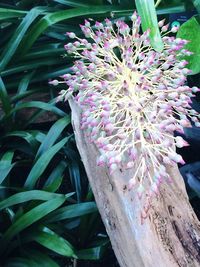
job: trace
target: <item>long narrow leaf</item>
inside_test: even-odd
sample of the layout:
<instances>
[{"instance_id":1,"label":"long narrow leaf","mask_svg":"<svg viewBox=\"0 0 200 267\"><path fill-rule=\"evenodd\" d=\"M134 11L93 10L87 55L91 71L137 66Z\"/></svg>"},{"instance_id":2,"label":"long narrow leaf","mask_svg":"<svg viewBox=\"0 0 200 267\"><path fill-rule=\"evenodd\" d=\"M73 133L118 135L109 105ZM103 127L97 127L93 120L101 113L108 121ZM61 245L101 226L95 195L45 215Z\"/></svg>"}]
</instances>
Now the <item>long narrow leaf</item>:
<instances>
[{"instance_id":1,"label":"long narrow leaf","mask_svg":"<svg viewBox=\"0 0 200 267\"><path fill-rule=\"evenodd\" d=\"M37 264L38 265L34 267L41 267L39 266L46 267L60 267L59 265L46 254L41 252L38 250L28 249L28 250L26 249L24 253L27 257L34 260Z\"/></svg>"},{"instance_id":2,"label":"long narrow leaf","mask_svg":"<svg viewBox=\"0 0 200 267\"><path fill-rule=\"evenodd\" d=\"M67 0L55 0L53 1L67 6L76 7L88 7L89 5L88 3L84 3L87 1L83 0L82 1L78 0L80 1L75 0L77 1Z\"/></svg>"},{"instance_id":3,"label":"long narrow leaf","mask_svg":"<svg viewBox=\"0 0 200 267\"><path fill-rule=\"evenodd\" d=\"M9 116L16 112L17 111L26 108L36 108L44 110L53 112L58 115L60 116L64 116L67 114L55 106L54 105L54 104L47 103L40 101L29 101L31 102L27 102L19 104L17 107L13 108L9 114ZM2 118L4 119L4 120L8 118L6 117Z\"/></svg>"},{"instance_id":4,"label":"long narrow leaf","mask_svg":"<svg viewBox=\"0 0 200 267\"><path fill-rule=\"evenodd\" d=\"M162 51L164 47L161 37L159 29L158 24L155 6L154 0L137 0L135 1L138 14L140 15L142 23L142 27L143 31L147 31L145 30L150 29L150 37L151 43L155 50L160 51Z\"/></svg>"},{"instance_id":5,"label":"long narrow leaf","mask_svg":"<svg viewBox=\"0 0 200 267\"><path fill-rule=\"evenodd\" d=\"M37 234L34 234L33 239L34 240L43 246L59 254L60 255L67 257L76 257L75 251L72 245L66 240L60 236L59 236L54 232L48 228L47 227L43 227Z\"/></svg>"},{"instance_id":6,"label":"long narrow leaf","mask_svg":"<svg viewBox=\"0 0 200 267\"><path fill-rule=\"evenodd\" d=\"M24 93L27 89L30 81L34 73L35 72L30 72L32 73L29 73L23 77L23 78L20 82L19 84L18 91L17 93L20 94Z\"/></svg>"},{"instance_id":7,"label":"long narrow leaf","mask_svg":"<svg viewBox=\"0 0 200 267\"><path fill-rule=\"evenodd\" d=\"M11 105L9 97L5 86L2 79L1 78L0 76L0 101L1 99L3 109L6 115L8 115L10 112L12 108Z\"/></svg>"},{"instance_id":8,"label":"long narrow leaf","mask_svg":"<svg viewBox=\"0 0 200 267\"><path fill-rule=\"evenodd\" d=\"M69 139L71 137L66 137L56 144L48 149L47 151L40 156L31 170L28 176L24 186L27 188L32 189L34 186L38 179L42 174L53 157L65 144Z\"/></svg>"},{"instance_id":9,"label":"long narrow leaf","mask_svg":"<svg viewBox=\"0 0 200 267\"><path fill-rule=\"evenodd\" d=\"M13 167L14 167L15 163L12 163L13 155L14 157L14 152L12 151L7 151L3 156L0 161L0 185L3 182Z\"/></svg>"},{"instance_id":10,"label":"long narrow leaf","mask_svg":"<svg viewBox=\"0 0 200 267\"><path fill-rule=\"evenodd\" d=\"M50 129L47 135L39 148L37 153L36 156L36 160L39 157L52 146L60 135L63 130L70 122L70 116L65 116L57 121Z\"/></svg>"},{"instance_id":11,"label":"long narrow leaf","mask_svg":"<svg viewBox=\"0 0 200 267\"><path fill-rule=\"evenodd\" d=\"M58 194L46 192L41 190L30 190L32 191L22 192L18 193L11 196L12 197L7 198L0 202L0 210L18 204L33 200L41 200L45 201L53 199L55 197L59 196Z\"/></svg>"},{"instance_id":12,"label":"long narrow leaf","mask_svg":"<svg viewBox=\"0 0 200 267\"><path fill-rule=\"evenodd\" d=\"M82 203L76 204L65 206L67 207L63 207L55 211L45 219L46 221L50 222L54 222L77 217L82 216L87 214L92 213L97 211L97 207L95 203L96 202L86 202Z\"/></svg>"},{"instance_id":13,"label":"long narrow leaf","mask_svg":"<svg viewBox=\"0 0 200 267\"><path fill-rule=\"evenodd\" d=\"M87 260L100 260L102 258L103 254L104 253L106 248L104 247L106 246L99 246L97 247L90 248L88 249L84 249L77 252L77 255L78 259Z\"/></svg>"},{"instance_id":14,"label":"long narrow leaf","mask_svg":"<svg viewBox=\"0 0 200 267\"><path fill-rule=\"evenodd\" d=\"M6 20L8 19L18 17L16 18L26 15L27 12L25 11L10 9L4 8L0 8L0 20Z\"/></svg>"},{"instance_id":15,"label":"long narrow leaf","mask_svg":"<svg viewBox=\"0 0 200 267\"><path fill-rule=\"evenodd\" d=\"M63 59L59 58L48 58L46 59L42 59L44 60L39 59L35 61L32 60L32 61L24 63L22 63L18 65L14 65L14 67L9 68L1 72L1 76L3 77L14 74L24 71L30 70L34 70L39 67L43 66L52 65L61 64L65 61Z\"/></svg>"},{"instance_id":16,"label":"long narrow leaf","mask_svg":"<svg viewBox=\"0 0 200 267\"><path fill-rule=\"evenodd\" d=\"M48 179L47 180L44 185L43 190L51 192L56 192L56 191L60 186L62 182L63 178L63 173L67 166L67 163L63 161L61 161L52 172Z\"/></svg>"}]
</instances>

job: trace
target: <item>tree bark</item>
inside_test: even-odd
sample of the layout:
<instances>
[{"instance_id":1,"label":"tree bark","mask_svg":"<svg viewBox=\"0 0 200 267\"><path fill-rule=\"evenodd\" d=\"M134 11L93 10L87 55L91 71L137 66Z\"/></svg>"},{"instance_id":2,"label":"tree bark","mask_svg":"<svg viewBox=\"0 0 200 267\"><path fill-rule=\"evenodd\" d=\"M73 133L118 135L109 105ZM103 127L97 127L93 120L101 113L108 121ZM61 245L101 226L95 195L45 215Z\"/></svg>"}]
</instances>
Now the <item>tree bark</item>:
<instances>
[{"instance_id":1,"label":"tree bark","mask_svg":"<svg viewBox=\"0 0 200 267\"><path fill-rule=\"evenodd\" d=\"M111 176L107 168L97 166L96 159L99 154L98 150L95 145L90 143L82 130L80 130L80 111L77 105L70 99L70 104L72 111L72 121L77 145L91 185L99 211L111 241L112 246L121 267L200 267L200 224L189 203L183 180L180 174L177 166L167 169L174 182L168 184L161 185L160 193L153 201L147 217L143 222L141 219L141 210L145 203L138 199L134 192L126 190L126 186L135 169L123 170L117 170Z\"/></svg>"}]
</instances>

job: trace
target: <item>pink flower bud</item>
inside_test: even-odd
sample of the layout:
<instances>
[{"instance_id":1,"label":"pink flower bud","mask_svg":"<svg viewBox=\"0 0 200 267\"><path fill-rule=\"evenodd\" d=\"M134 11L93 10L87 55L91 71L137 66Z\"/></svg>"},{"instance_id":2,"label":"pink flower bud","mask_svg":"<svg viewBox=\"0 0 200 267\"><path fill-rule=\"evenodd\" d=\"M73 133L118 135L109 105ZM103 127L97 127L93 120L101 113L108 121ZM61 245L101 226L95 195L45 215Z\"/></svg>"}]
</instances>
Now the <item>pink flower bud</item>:
<instances>
[{"instance_id":1,"label":"pink flower bud","mask_svg":"<svg viewBox=\"0 0 200 267\"><path fill-rule=\"evenodd\" d=\"M129 161L126 166L127 169L133 168L134 166L134 162L133 161Z\"/></svg>"},{"instance_id":2,"label":"pink flower bud","mask_svg":"<svg viewBox=\"0 0 200 267\"><path fill-rule=\"evenodd\" d=\"M75 33L71 32L67 32L66 34L69 38L74 39L76 37Z\"/></svg>"},{"instance_id":3,"label":"pink flower bud","mask_svg":"<svg viewBox=\"0 0 200 267\"><path fill-rule=\"evenodd\" d=\"M193 87L192 88L192 92L196 93L200 91L200 88L199 88L195 86Z\"/></svg>"},{"instance_id":4,"label":"pink flower bud","mask_svg":"<svg viewBox=\"0 0 200 267\"><path fill-rule=\"evenodd\" d=\"M171 32L173 33L177 33L179 29L179 26L174 26L173 28L172 26Z\"/></svg>"},{"instance_id":5,"label":"pink flower bud","mask_svg":"<svg viewBox=\"0 0 200 267\"><path fill-rule=\"evenodd\" d=\"M97 160L97 165L100 166L104 166L106 162L106 156L105 155L101 155Z\"/></svg>"},{"instance_id":6,"label":"pink flower bud","mask_svg":"<svg viewBox=\"0 0 200 267\"><path fill-rule=\"evenodd\" d=\"M165 25L161 28L162 33L163 32L166 32L168 30L169 26L169 24Z\"/></svg>"},{"instance_id":7,"label":"pink flower bud","mask_svg":"<svg viewBox=\"0 0 200 267\"><path fill-rule=\"evenodd\" d=\"M158 22L158 25L161 29L163 27L166 19L164 19Z\"/></svg>"},{"instance_id":8,"label":"pink flower bud","mask_svg":"<svg viewBox=\"0 0 200 267\"><path fill-rule=\"evenodd\" d=\"M49 81L49 84L56 86L60 83L59 82L58 80L51 80L53 81Z\"/></svg>"},{"instance_id":9,"label":"pink flower bud","mask_svg":"<svg viewBox=\"0 0 200 267\"><path fill-rule=\"evenodd\" d=\"M176 146L180 148L187 146L189 146L189 145L181 136L177 136L176 138L175 136Z\"/></svg>"}]
</instances>

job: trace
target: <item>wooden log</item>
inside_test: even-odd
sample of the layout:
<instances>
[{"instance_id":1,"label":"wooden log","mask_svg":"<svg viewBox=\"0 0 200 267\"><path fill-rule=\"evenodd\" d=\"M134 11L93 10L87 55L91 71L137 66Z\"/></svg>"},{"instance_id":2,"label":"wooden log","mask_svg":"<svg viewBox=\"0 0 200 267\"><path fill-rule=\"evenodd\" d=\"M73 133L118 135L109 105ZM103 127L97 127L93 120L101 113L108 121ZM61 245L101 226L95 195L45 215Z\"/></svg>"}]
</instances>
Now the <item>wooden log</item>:
<instances>
[{"instance_id":1,"label":"wooden log","mask_svg":"<svg viewBox=\"0 0 200 267\"><path fill-rule=\"evenodd\" d=\"M184 183L177 166L168 169L168 172L173 179L173 183L161 185L160 193L153 201L147 217L143 222L141 219L141 211L144 205L143 200L139 200L134 191L130 191L126 190L126 186L135 169L127 170L119 170L110 175L108 169L104 167L98 167L96 163L96 159L99 154L98 150L95 145L90 143L82 130L80 130L80 110L73 100L69 100L72 111L72 122L75 134L76 142L90 182L96 201L98 208L110 239L113 248L119 263L121 267L200 267L200 224L189 202Z\"/></svg>"}]
</instances>

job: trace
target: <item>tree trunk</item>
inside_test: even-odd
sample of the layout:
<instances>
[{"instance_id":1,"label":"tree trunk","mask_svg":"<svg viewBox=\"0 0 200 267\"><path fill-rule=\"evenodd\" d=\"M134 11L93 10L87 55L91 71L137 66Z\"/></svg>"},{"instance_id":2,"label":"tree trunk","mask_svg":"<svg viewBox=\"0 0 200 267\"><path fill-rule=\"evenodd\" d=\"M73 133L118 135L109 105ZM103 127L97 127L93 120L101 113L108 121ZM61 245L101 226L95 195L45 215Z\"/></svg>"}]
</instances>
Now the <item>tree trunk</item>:
<instances>
[{"instance_id":1,"label":"tree trunk","mask_svg":"<svg viewBox=\"0 0 200 267\"><path fill-rule=\"evenodd\" d=\"M89 179L96 201L100 213L113 247L116 256L121 267L195 267L200 266L200 224L189 203L183 180L177 166L167 169L173 179L173 183L161 185L160 194L152 201L152 205L148 213L148 217L143 221L141 219L141 211L144 204L138 198L133 191L126 190L126 185L134 172L134 169L124 170L119 170L110 175L108 169L104 167L98 167L96 164L96 158L99 153L94 144L90 144L80 127L80 110L74 102L70 100L70 104L72 111L72 119L77 145Z\"/></svg>"}]
</instances>

